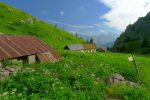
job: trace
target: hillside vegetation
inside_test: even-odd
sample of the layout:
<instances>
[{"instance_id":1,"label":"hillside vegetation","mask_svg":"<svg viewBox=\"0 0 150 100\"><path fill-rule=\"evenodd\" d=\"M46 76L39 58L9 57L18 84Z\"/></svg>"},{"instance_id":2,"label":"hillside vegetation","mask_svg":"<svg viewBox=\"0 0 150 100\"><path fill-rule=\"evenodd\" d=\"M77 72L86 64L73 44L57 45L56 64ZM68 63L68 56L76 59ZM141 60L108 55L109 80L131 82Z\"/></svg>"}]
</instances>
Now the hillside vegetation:
<instances>
[{"instance_id":1,"label":"hillside vegetation","mask_svg":"<svg viewBox=\"0 0 150 100\"><path fill-rule=\"evenodd\" d=\"M9 99L7 98L16 99L31 99L43 100L58 100L103 100L107 96L110 98L116 98L126 100L137 100L137 98L140 100L149 100L150 82L149 76L150 74L150 59L142 57L136 56L137 62L140 67L141 83L142 88L131 88L125 85L117 86L106 86L105 81L111 74L115 73L119 73L124 76L126 80L131 80L129 81L137 82L137 75L133 63L128 61L127 57L131 55L123 54L101 53L80 53L64 51L60 53L62 57L63 57L61 61L53 64L45 64L39 63L41 64L28 65L22 69L22 72L13 77L11 77L3 81L0 81L0 95L1 93L0 99Z\"/></svg>"},{"instance_id":2,"label":"hillside vegetation","mask_svg":"<svg viewBox=\"0 0 150 100\"><path fill-rule=\"evenodd\" d=\"M113 50L119 52L127 52L142 53L150 53L150 13L149 13L144 17L142 17L137 20L134 24L128 26L126 29L116 41L114 45ZM142 46L142 44L145 44L144 43L149 45L146 46ZM143 41L148 41L146 42Z\"/></svg>"},{"instance_id":3,"label":"hillside vegetation","mask_svg":"<svg viewBox=\"0 0 150 100\"><path fill-rule=\"evenodd\" d=\"M84 41L82 40L77 38L71 34L65 31L47 23L38 19L37 18L30 15L22 11L5 4L1 2L0 3L0 33L10 34L25 35L32 35L36 36L44 41L49 44L51 44L54 48L59 49L63 49L63 47L67 44L72 44L81 43Z\"/></svg>"}]
</instances>

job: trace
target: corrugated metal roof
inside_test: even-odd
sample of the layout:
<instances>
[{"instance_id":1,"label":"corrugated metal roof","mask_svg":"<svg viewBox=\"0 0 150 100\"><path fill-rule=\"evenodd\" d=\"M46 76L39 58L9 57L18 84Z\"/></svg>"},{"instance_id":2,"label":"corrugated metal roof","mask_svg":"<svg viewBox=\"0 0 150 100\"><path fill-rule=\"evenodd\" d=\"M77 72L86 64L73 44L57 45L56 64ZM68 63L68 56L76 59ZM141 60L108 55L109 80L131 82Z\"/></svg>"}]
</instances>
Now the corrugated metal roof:
<instances>
[{"instance_id":1,"label":"corrugated metal roof","mask_svg":"<svg viewBox=\"0 0 150 100\"><path fill-rule=\"evenodd\" d=\"M83 44L85 50L86 49L96 49L96 45L94 44Z\"/></svg>"},{"instance_id":2,"label":"corrugated metal roof","mask_svg":"<svg viewBox=\"0 0 150 100\"><path fill-rule=\"evenodd\" d=\"M23 56L31 55L45 52L53 52L57 55L54 49L47 45L43 42L39 40L39 39L34 36L29 36L13 35L2 35L4 34L0 35L0 60L3 60L9 58L15 58Z\"/></svg>"},{"instance_id":3,"label":"corrugated metal roof","mask_svg":"<svg viewBox=\"0 0 150 100\"><path fill-rule=\"evenodd\" d=\"M48 52L46 53L37 54L38 59L42 62L46 62L49 63L59 61L57 60L61 58L60 57L58 58L52 55L56 55L56 53L54 52Z\"/></svg>"},{"instance_id":4,"label":"corrugated metal roof","mask_svg":"<svg viewBox=\"0 0 150 100\"><path fill-rule=\"evenodd\" d=\"M68 45L66 46L70 49L68 50L84 50L84 49L83 45L79 44L75 44L77 45Z\"/></svg>"},{"instance_id":5,"label":"corrugated metal roof","mask_svg":"<svg viewBox=\"0 0 150 100\"><path fill-rule=\"evenodd\" d=\"M74 45L67 45L67 49L76 51L81 50L94 49L96 49L96 45L94 44L76 44ZM66 48L66 47L65 46L65 48Z\"/></svg>"}]
</instances>

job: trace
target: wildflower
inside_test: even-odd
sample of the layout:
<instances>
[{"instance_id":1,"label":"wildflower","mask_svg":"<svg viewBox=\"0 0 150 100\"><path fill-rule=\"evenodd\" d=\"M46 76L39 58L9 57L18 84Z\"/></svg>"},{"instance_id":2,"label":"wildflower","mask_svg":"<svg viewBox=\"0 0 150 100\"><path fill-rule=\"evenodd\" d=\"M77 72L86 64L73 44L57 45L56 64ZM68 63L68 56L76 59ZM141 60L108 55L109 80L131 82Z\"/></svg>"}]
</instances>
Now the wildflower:
<instances>
[{"instance_id":1,"label":"wildflower","mask_svg":"<svg viewBox=\"0 0 150 100\"><path fill-rule=\"evenodd\" d=\"M109 64L106 64L106 66L109 66Z\"/></svg>"},{"instance_id":2,"label":"wildflower","mask_svg":"<svg viewBox=\"0 0 150 100\"><path fill-rule=\"evenodd\" d=\"M35 72L34 68L33 70L32 68L31 72Z\"/></svg>"},{"instance_id":3,"label":"wildflower","mask_svg":"<svg viewBox=\"0 0 150 100\"><path fill-rule=\"evenodd\" d=\"M59 88L63 90L65 88L63 87Z\"/></svg>"},{"instance_id":4,"label":"wildflower","mask_svg":"<svg viewBox=\"0 0 150 100\"><path fill-rule=\"evenodd\" d=\"M21 97L22 95L22 93L19 93L18 96Z\"/></svg>"},{"instance_id":5,"label":"wildflower","mask_svg":"<svg viewBox=\"0 0 150 100\"><path fill-rule=\"evenodd\" d=\"M100 66L103 66L103 64L100 64Z\"/></svg>"},{"instance_id":6,"label":"wildflower","mask_svg":"<svg viewBox=\"0 0 150 100\"><path fill-rule=\"evenodd\" d=\"M14 92L16 92L16 88L15 88L11 90Z\"/></svg>"},{"instance_id":7,"label":"wildflower","mask_svg":"<svg viewBox=\"0 0 150 100\"><path fill-rule=\"evenodd\" d=\"M76 69L79 70L79 68Z\"/></svg>"},{"instance_id":8,"label":"wildflower","mask_svg":"<svg viewBox=\"0 0 150 100\"><path fill-rule=\"evenodd\" d=\"M91 74L92 77L95 77L95 74Z\"/></svg>"},{"instance_id":9,"label":"wildflower","mask_svg":"<svg viewBox=\"0 0 150 100\"><path fill-rule=\"evenodd\" d=\"M47 89L45 92L48 93Z\"/></svg>"},{"instance_id":10,"label":"wildflower","mask_svg":"<svg viewBox=\"0 0 150 100\"><path fill-rule=\"evenodd\" d=\"M1 95L5 96L9 93L7 92L5 92Z\"/></svg>"},{"instance_id":11,"label":"wildflower","mask_svg":"<svg viewBox=\"0 0 150 100\"><path fill-rule=\"evenodd\" d=\"M35 81L35 78L32 78L33 81Z\"/></svg>"},{"instance_id":12,"label":"wildflower","mask_svg":"<svg viewBox=\"0 0 150 100\"><path fill-rule=\"evenodd\" d=\"M55 87L55 83L54 84L53 82L52 87Z\"/></svg>"},{"instance_id":13,"label":"wildflower","mask_svg":"<svg viewBox=\"0 0 150 100\"><path fill-rule=\"evenodd\" d=\"M14 94L16 92L12 92L9 94Z\"/></svg>"}]
</instances>

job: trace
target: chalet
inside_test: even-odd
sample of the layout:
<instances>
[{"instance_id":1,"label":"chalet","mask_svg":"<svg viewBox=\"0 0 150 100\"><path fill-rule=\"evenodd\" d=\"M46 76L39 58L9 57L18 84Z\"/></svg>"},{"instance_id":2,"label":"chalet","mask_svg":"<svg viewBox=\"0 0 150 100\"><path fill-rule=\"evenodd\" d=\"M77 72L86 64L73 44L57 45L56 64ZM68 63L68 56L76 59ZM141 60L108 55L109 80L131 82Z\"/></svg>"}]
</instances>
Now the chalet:
<instances>
[{"instance_id":1,"label":"chalet","mask_svg":"<svg viewBox=\"0 0 150 100\"><path fill-rule=\"evenodd\" d=\"M84 48L82 44L76 44L74 45L68 45L64 47L64 49L72 51L75 51L84 52Z\"/></svg>"},{"instance_id":2,"label":"chalet","mask_svg":"<svg viewBox=\"0 0 150 100\"><path fill-rule=\"evenodd\" d=\"M94 44L83 44L84 48L84 51L87 52L96 52L96 45Z\"/></svg>"},{"instance_id":3,"label":"chalet","mask_svg":"<svg viewBox=\"0 0 150 100\"><path fill-rule=\"evenodd\" d=\"M64 49L72 51L85 52L96 52L96 45L94 44L77 44L73 45L69 45L65 46L65 48Z\"/></svg>"},{"instance_id":4,"label":"chalet","mask_svg":"<svg viewBox=\"0 0 150 100\"><path fill-rule=\"evenodd\" d=\"M46 62L51 63L59 60L60 58L59 56L53 48L45 44L45 43L34 36L29 36L13 35L7 35L1 34L0 37L0 61L5 61L3 60L9 59L17 61L22 61L24 63L32 64L38 61L41 62Z\"/></svg>"},{"instance_id":5,"label":"chalet","mask_svg":"<svg viewBox=\"0 0 150 100\"><path fill-rule=\"evenodd\" d=\"M99 52L107 52L107 50L108 49L104 48L101 47L96 50Z\"/></svg>"}]
</instances>

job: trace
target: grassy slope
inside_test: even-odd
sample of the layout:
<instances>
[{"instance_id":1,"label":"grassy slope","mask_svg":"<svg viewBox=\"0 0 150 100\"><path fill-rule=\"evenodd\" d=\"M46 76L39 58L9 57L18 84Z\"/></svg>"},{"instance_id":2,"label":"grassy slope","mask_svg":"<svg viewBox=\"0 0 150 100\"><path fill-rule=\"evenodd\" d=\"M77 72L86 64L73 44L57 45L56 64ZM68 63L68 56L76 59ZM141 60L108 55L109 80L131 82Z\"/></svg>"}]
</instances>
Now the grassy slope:
<instances>
[{"instance_id":1,"label":"grassy slope","mask_svg":"<svg viewBox=\"0 0 150 100\"><path fill-rule=\"evenodd\" d=\"M137 98L140 100L147 100L149 99L148 94L149 96L148 91L150 91L150 84L149 86L150 81L148 76L150 76L150 72L149 74L150 68L150 59L142 57L136 56L137 62L140 67L140 71L142 82L144 89L130 88L126 86L118 86L106 87L104 83L105 79L110 75L113 73L118 73L122 74L125 78L126 79L135 82L137 82L137 77L136 72L134 68L133 63L128 61L128 54L123 54L101 53L80 53L63 51L61 54L63 57L61 61L53 64L39 64L29 65L25 68L31 68L26 71L22 72L24 73L20 73L16 76L0 82L1 90L0 88L0 93L4 95L5 96L1 96L1 98L8 98L8 94L11 98L25 98L30 97L35 99L36 98L40 98L61 100L71 99L72 100L89 100L87 99L99 100L103 99L105 95L106 95L112 98L121 98L127 100L136 100ZM12 91L15 90L14 92Z\"/></svg>"},{"instance_id":2,"label":"grassy slope","mask_svg":"<svg viewBox=\"0 0 150 100\"><path fill-rule=\"evenodd\" d=\"M17 9L0 2L0 33L15 34L24 35L34 35L41 39L49 44L51 44L54 48L59 49L61 49L67 44L81 43L83 42L82 40L77 38L71 34L61 29L55 27L47 23L40 20L38 20L34 17L28 14ZM32 18L33 20L33 24L29 24L27 21L28 18ZM25 22L26 23L21 22L21 20Z\"/></svg>"}]
</instances>

